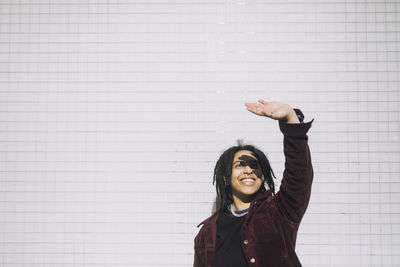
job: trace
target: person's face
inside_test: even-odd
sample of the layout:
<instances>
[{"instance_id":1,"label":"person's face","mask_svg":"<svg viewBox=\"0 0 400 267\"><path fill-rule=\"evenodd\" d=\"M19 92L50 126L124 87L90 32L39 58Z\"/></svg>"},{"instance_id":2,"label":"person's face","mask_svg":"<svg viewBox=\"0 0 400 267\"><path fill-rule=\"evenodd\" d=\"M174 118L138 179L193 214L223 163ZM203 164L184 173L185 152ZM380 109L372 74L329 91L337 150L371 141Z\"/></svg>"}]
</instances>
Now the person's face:
<instances>
[{"instance_id":1,"label":"person's face","mask_svg":"<svg viewBox=\"0 0 400 267\"><path fill-rule=\"evenodd\" d=\"M258 191L262 183L262 173L261 168L257 159L251 151L246 150L242 150L235 153L233 161L231 180L231 187L233 196L235 196L241 199L248 199Z\"/></svg>"}]
</instances>

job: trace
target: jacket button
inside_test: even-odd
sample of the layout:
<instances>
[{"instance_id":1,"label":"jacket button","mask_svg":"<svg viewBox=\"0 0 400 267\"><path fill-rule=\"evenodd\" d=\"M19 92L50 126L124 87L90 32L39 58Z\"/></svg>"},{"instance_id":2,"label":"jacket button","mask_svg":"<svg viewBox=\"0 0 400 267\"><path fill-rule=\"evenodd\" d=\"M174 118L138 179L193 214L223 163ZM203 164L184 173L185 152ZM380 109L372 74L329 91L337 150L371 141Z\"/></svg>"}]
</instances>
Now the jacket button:
<instances>
[{"instance_id":1,"label":"jacket button","mask_svg":"<svg viewBox=\"0 0 400 267\"><path fill-rule=\"evenodd\" d=\"M244 240L243 243L246 245L249 243L248 240Z\"/></svg>"},{"instance_id":2,"label":"jacket button","mask_svg":"<svg viewBox=\"0 0 400 267\"><path fill-rule=\"evenodd\" d=\"M250 263L255 263L255 259L253 258L251 258L250 261Z\"/></svg>"}]
</instances>

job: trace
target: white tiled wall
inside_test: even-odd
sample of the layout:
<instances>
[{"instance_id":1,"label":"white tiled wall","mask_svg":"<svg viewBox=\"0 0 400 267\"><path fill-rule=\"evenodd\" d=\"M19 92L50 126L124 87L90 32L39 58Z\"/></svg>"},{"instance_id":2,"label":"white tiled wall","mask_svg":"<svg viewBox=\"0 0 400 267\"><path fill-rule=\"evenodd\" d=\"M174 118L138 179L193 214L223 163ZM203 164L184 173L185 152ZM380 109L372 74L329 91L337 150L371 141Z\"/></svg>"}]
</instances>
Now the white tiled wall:
<instances>
[{"instance_id":1,"label":"white tiled wall","mask_svg":"<svg viewBox=\"0 0 400 267\"><path fill-rule=\"evenodd\" d=\"M261 98L286 102L303 110L307 119L316 118L309 134L315 173L312 198L298 235L297 251L304 266L400 266L400 152L399 35L400 1L304 1L222 0L218 1L180 0L73 0L0 0L0 266L191 266L193 257L193 239L198 230L195 226L212 212L215 191L211 183L213 167L220 152L240 139L258 146L267 153L279 179L283 170L282 138L276 122L254 116L245 110L243 103Z\"/></svg>"}]
</instances>

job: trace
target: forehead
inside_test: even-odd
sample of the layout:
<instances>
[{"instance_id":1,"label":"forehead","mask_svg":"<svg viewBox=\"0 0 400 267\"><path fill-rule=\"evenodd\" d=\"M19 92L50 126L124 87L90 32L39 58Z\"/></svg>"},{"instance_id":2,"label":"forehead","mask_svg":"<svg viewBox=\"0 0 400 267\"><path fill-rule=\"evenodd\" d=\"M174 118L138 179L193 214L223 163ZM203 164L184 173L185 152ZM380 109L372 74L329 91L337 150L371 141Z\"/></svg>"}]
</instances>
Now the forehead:
<instances>
[{"instance_id":1,"label":"forehead","mask_svg":"<svg viewBox=\"0 0 400 267\"><path fill-rule=\"evenodd\" d=\"M257 159L253 153L251 151L247 150L242 150L240 151L239 151L235 153L233 161L235 162L235 161L239 160L240 157L244 155L249 156L255 159L256 161Z\"/></svg>"}]
</instances>

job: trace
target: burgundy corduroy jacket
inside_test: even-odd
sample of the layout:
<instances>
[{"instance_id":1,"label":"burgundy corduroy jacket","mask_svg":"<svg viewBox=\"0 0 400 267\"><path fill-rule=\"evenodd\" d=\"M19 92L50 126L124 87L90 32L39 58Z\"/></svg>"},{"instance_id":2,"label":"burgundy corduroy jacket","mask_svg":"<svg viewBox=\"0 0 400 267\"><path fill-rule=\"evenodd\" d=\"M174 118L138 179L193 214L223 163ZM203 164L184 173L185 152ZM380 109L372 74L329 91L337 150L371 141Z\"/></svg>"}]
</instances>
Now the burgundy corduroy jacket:
<instances>
[{"instance_id":1,"label":"burgundy corduroy jacket","mask_svg":"<svg viewBox=\"0 0 400 267\"><path fill-rule=\"evenodd\" d=\"M290 124L280 121L279 123L280 129L284 136L285 169L279 192L273 195L270 190L258 194L252 202L244 223L241 229L241 245L246 261L250 267L295 267L302 266L295 252L296 238L299 225L308 205L310 196L313 177L313 171L309 149L307 133L312 123ZM194 241L195 254L193 267L212 267L216 240L216 224L220 211L216 213L198 225L203 225Z\"/></svg>"}]
</instances>

